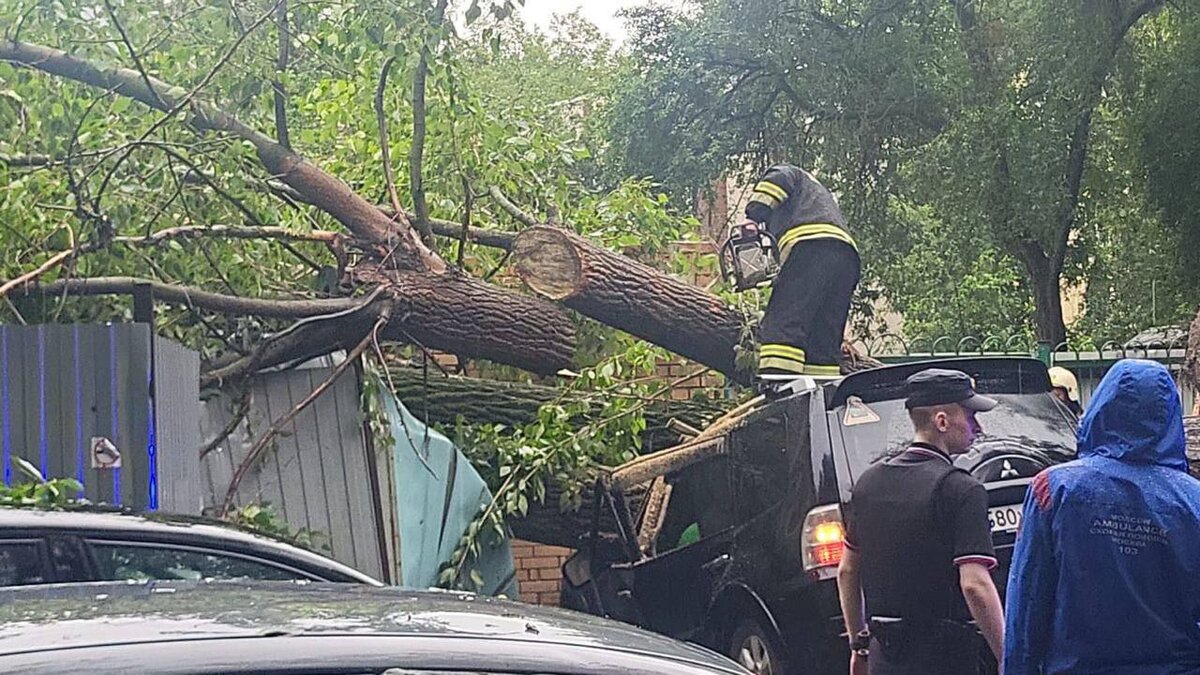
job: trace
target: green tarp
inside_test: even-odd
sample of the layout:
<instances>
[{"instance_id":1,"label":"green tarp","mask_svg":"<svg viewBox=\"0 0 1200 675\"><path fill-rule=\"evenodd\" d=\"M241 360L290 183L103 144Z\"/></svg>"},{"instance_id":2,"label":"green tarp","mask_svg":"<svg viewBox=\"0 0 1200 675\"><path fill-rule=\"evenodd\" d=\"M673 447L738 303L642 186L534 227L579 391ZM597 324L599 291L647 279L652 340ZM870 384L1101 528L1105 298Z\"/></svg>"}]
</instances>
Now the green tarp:
<instances>
[{"instance_id":1,"label":"green tarp","mask_svg":"<svg viewBox=\"0 0 1200 675\"><path fill-rule=\"evenodd\" d=\"M491 493L483 480L453 443L443 435L427 427L392 397L385 397L395 443L394 478L400 534L401 585L422 588L436 585L442 562L449 560L470 523L491 502ZM519 598L514 565L508 539L484 545L479 556L462 574L461 579L470 580L470 569L476 570L484 581L480 593Z\"/></svg>"}]
</instances>

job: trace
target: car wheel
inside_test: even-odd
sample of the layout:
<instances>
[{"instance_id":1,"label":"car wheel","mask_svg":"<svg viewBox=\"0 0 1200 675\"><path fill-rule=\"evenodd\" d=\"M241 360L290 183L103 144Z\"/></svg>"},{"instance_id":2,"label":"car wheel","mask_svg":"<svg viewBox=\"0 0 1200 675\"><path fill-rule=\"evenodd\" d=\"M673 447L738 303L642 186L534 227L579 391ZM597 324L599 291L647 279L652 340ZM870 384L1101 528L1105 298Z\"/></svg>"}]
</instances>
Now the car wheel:
<instances>
[{"instance_id":1,"label":"car wheel","mask_svg":"<svg viewBox=\"0 0 1200 675\"><path fill-rule=\"evenodd\" d=\"M742 619L731 634L728 653L734 660L755 675L792 675L787 667L781 646L775 636L754 619Z\"/></svg>"}]
</instances>

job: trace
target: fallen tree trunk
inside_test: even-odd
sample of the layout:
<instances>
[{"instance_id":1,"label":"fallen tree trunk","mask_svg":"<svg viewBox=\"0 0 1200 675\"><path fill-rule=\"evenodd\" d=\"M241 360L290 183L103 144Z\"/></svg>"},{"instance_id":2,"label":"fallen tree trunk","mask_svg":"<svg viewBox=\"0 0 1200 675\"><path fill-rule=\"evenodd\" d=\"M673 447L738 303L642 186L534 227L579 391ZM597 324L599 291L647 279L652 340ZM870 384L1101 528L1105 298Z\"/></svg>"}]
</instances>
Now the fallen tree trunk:
<instances>
[{"instance_id":1,"label":"fallen tree trunk","mask_svg":"<svg viewBox=\"0 0 1200 675\"><path fill-rule=\"evenodd\" d=\"M752 370L737 370L735 352L744 328L742 316L717 296L632 259L604 249L571 232L547 226L536 226L519 233L512 250L514 267L518 275L536 294L564 305L602 323L625 331L720 372L743 384L748 384L753 376ZM882 365L878 361L854 352L848 345L843 345L842 372L847 373Z\"/></svg>"},{"instance_id":2,"label":"fallen tree trunk","mask_svg":"<svg viewBox=\"0 0 1200 675\"><path fill-rule=\"evenodd\" d=\"M523 231L514 243L513 260L517 274L537 294L565 305L589 317L666 348L689 359L713 368L743 383L749 382L750 373L737 371L734 350L742 331L742 317L718 297L636 261L599 247L568 231L539 225Z\"/></svg>"},{"instance_id":3,"label":"fallen tree trunk","mask_svg":"<svg viewBox=\"0 0 1200 675\"><path fill-rule=\"evenodd\" d=\"M507 426L520 426L536 421L538 408L561 397L568 402L580 399L580 395L569 393L554 387L453 376L431 373L426 378L420 371L410 368L392 368L391 373L395 394L414 415L444 429L451 429L460 418L467 424L503 424ZM694 427L702 428L724 413L726 407L718 401L699 400L681 401L663 400L649 403L645 412L647 426L642 438L642 452L652 452L673 446L680 442L680 434L669 428L670 420L677 419ZM588 420L572 420L582 426Z\"/></svg>"},{"instance_id":4,"label":"fallen tree trunk","mask_svg":"<svg viewBox=\"0 0 1200 675\"><path fill-rule=\"evenodd\" d=\"M309 202L335 218L361 242L365 259L349 271L363 285L387 288L392 318L380 332L381 337L417 342L432 347L547 374L570 365L575 347L575 325L559 307L448 270L444 262L421 242L402 213L391 218L353 192L348 185L268 137L221 110L196 98L199 88L188 91L127 68L106 68L54 48L11 40L0 40L0 59L89 85L105 92L125 96L171 115L182 114L195 129L224 131L253 144L262 163L281 181ZM309 356L356 344L374 322L356 312L340 331L323 325L319 331L306 326L301 339L292 339L272 351L274 358L288 360L296 355ZM191 306L195 294L182 289L171 299ZM260 368L270 367L261 357L251 365ZM272 310L284 307L266 300ZM159 289L163 298L172 295L165 289ZM335 317L324 322L339 326Z\"/></svg>"},{"instance_id":5,"label":"fallen tree trunk","mask_svg":"<svg viewBox=\"0 0 1200 675\"><path fill-rule=\"evenodd\" d=\"M566 314L536 298L511 292L502 292L496 287L462 273L452 271L440 276L407 272L388 272L387 288L394 293L399 305L393 313L394 318L380 333L388 339L425 345L474 359L482 359L514 366L533 373L551 375L572 364L576 342L576 326Z\"/></svg>"}]
</instances>

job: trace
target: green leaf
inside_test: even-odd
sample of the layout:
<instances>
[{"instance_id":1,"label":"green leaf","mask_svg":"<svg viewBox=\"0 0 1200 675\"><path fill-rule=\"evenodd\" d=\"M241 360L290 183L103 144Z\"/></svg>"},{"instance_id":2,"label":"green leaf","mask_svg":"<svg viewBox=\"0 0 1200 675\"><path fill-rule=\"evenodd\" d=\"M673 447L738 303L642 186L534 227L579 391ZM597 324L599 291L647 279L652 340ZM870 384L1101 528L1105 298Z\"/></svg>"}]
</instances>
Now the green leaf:
<instances>
[{"instance_id":1,"label":"green leaf","mask_svg":"<svg viewBox=\"0 0 1200 675\"><path fill-rule=\"evenodd\" d=\"M45 478L39 469L22 457L16 456L12 458L16 463L20 471L38 483L45 483Z\"/></svg>"}]
</instances>

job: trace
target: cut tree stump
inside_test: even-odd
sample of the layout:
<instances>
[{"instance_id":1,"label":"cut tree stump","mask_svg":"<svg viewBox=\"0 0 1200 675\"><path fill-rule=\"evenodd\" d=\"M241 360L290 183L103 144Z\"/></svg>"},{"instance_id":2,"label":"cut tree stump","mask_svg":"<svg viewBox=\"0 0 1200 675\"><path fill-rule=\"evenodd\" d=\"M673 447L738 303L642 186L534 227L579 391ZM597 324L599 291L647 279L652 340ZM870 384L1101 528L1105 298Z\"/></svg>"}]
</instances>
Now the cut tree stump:
<instances>
[{"instance_id":1,"label":"cut tree stump","mask_svg":"<svg viewBox=\"0 0 1200 675\"><path fill-rule=\"evenodd\" d=\"M741 316L716 296L632 259L606 250L571 232L547 226L538 226L524 230L513 243L513 264L518 275L537 295L559 302L591 318L651 342L689 359L713 368L742 383L748 383L751 374L736 370L734 346L738 343L742 328Z\"/></svg>"}]
</instances>

